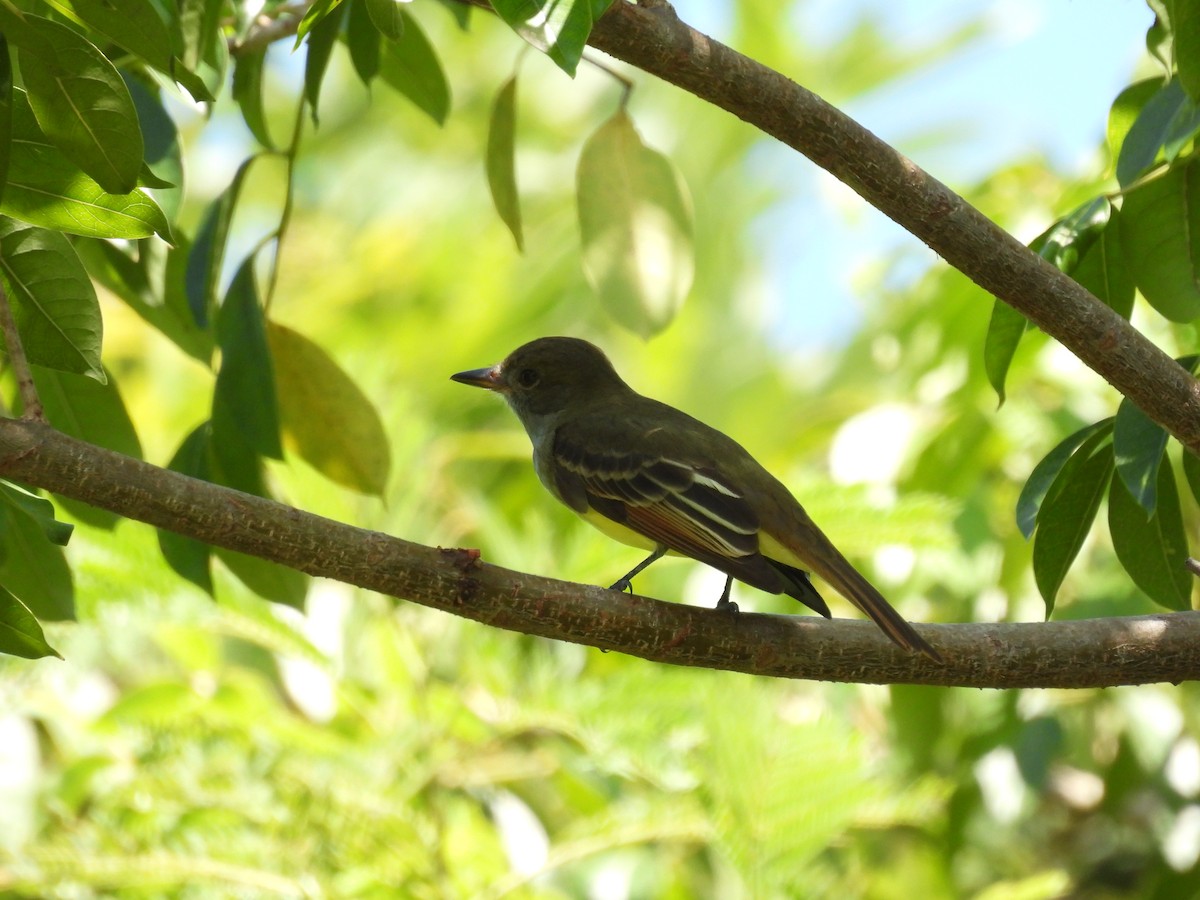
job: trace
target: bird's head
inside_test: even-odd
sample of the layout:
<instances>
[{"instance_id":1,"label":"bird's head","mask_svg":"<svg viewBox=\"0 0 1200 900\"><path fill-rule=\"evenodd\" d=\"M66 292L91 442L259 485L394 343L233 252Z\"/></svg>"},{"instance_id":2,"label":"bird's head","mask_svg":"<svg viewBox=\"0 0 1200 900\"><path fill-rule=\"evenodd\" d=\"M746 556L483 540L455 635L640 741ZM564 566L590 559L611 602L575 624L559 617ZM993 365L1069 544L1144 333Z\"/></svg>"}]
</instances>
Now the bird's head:
<instances>
[{"instance_id":1,"label":"bird's head","mask_svg":"<svg viewBox=\"0 0 1200 900\"><path fill-rule=\"evenodd\" d=\"M629 390L600 349L585 340L566 337L548 337L535 340L516 349L500 363L491 367L461 372L451 376L451 380L501 393L528 428L535 420L553 416L570 408L594 403L612 392Z\"/></svg>"}]
</instances>

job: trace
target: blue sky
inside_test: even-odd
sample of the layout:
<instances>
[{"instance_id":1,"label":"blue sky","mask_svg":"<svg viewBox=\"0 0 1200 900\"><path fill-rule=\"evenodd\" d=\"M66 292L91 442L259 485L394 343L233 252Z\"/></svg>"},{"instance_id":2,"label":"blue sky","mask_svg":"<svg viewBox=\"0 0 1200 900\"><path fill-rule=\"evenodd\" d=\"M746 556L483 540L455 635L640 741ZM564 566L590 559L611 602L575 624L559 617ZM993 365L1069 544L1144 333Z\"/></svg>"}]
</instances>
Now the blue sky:
<instances>
[{"instance_id":1,"label":"blue sky","mask_svg":"<svg viewBox=\"0 0 1200 900\"><path fill-rule=\"evenodd\" d=\"M1143 0L808 0L798 8L799 27L810 41L835 40L864 10L883 23L897 42L926 43L968 19L982 17L987 34L939 63L848 104L844 110L952 187L966 185L1013 160L1043 154L1060 173L1086 175L1095 172L1110 103L1132 79L1136 65L1144 56L1144 34L1154 18ZM818 344L846 335L859 317L853 281L859 266L899 246L921 247L918 241L785 147L763 161L776 183L794 185L791 197L760 222L758 232L769 246L767 288L785 313L780 342ZM720 37L720 5L700 0L676 0L683 19ZM935 146L919 141L923 133L952 135ZM935 256L926 250L915 262L935 264Z\"/></svg>"}]
</instances>

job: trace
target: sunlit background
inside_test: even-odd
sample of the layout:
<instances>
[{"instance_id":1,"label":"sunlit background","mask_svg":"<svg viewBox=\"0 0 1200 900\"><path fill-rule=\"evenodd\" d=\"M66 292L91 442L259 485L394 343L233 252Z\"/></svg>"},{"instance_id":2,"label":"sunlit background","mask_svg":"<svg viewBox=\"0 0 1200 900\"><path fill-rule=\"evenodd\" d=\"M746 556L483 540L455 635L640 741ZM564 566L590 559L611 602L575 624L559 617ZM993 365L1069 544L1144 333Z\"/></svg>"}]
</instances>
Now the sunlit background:
<instances>
[{"instance_id":1,"label":"sunlit background","mask_svg":"<svg viewBox=\"0 0 1200 900\"><path fill-rule=\"evenodd\" d=\"M80 526L70 546L81 622L50 629L66 661L0 662L0 888L22 896L765 897L1010 898L1194 896L1200 852L1200 753L1195 686L1010 692L794 683L674 667L506 632L324 581L311 585L305 613L265 604L220 568L215 602L162 566L152 529L127 521L111 532ZM453 371L490 364L538 334L576 334L602 344L632 384L733 434L794 490L811 514L911 620L1037 620L1045 615L1012 511L1034 463L1072 428L1112 411L1116 395L1062 350L1033 334L1018 354L1000 411L979 362L991 301L912 238L806 162L724 113L637 73L629 112L645 140L671 157L689 184L696 210L696 285L674 323L649 342L619 329L596 302L581 273L573 178L581 144L617 108L621 85L587 64L573 81L481 13L464 33L436 2L411 4L445 64L455 100L443 129L387 90L364 91L339 48L321 99L319 129L306 128L271 317L320 343L376 404L389 434L393 473L383 499L339 489L296 458L270 468L277 495L297 507L429 545L479 547L486 561L519 570L606 585L639 559L559 509L536 482L524 433L502 403L447 381ZM680 17L789 75L848 111L1026 240L1105 182L1104 126L1111 99L1142 70L1149 9L1135 0L745 3L679 2ZM165 464L211 403L212 372L182 355L114 298L105 298L105 362L116 373L150 462ZM228 101L209 120L180 101L175 109L187 143L187 231L255 146ZM519 63L518 172L528 249L520 255L489 201L482 163L494 93ZM1090 538L1058 602L1059 618L1155 611L1122 573L1103 534ZM278 219L285 167L271 158L254 165L226 274ZM663 560L638 579L639 593L711 606L723 578L688 560ZM304 54L283 41L270 52L269 121L278 142L291 130ZM794 601L737 588L742 609L797 614ZM837 617L853 612L829 592Z\"/></svg>"}]
</instances>

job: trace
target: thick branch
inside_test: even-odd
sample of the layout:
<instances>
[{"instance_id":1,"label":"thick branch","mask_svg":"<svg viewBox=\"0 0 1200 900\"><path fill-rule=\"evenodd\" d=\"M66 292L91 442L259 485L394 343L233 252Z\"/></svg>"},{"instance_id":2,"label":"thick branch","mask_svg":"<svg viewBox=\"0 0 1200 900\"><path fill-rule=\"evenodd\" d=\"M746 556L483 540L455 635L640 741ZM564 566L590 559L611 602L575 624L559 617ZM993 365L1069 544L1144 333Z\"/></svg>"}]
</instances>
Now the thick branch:
<instances>
[{"instance_id":1,"label":"thick branch","mask_svg":"<svg viewBox=\"0 0 1200 900\"><path fill-rule=\"evenodd\" d=\"M1032 252L953 191L849 117L779 73L688 27L663 0L636 6L618 0L596 24L588 43L731 113L796 150L841 180L979 285L1019 311L1070 350L1196 454L1200 454L1200 383L1112 310L1070 278Z\"/></svg>"},{"instance_id":2,"label":"thick branch","mask_svg":"<svg viewBox=\"0 0 1200 900\"><path fill-rule=\"evenodd\" d=\"M945 666L898 649L869 622L743 613L734 615L523 574L481 563L477 551L435 549L329 520L267 500L209 484L69 438L42 423L0 418L0 475L203 541L510 630L620 651L654 661L783 677L852 682L911 683L981 687L1087 687L1189 680L1200 677L1200 612L1054 623L927 625L919 629L944 655Z\"/></svg>"}]
</instances>

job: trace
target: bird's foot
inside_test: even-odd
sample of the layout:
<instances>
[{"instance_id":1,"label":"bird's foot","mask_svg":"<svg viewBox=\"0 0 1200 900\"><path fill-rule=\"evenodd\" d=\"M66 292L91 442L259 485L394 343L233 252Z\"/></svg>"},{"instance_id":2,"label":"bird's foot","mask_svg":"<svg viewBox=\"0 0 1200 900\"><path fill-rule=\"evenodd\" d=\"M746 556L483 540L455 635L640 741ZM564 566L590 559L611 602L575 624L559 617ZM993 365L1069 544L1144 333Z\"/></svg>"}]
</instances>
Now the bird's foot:
<instances>
[{"instance_id":1,"label":"bird's foot","mask_svg":"<svg viewBox=\"0 0 1200 900\"><path fill-rule=\"evenodd\" d=\"M633 593L631 580L627 577L621 579L614 583L608 588L611 590L616 590L622 592L626 592Z\"/></svg>"},{"instance_id":2,"label":"bird's foot","mask_svg":"<svg viewBox=\"0 0 1200 900\"><path fill-rule=\"evenodd\" d=\"M722 594L715 607L719 611L730 613L739 613L739 608L737 603L730 600L732 581L732 576L727 576L727 580Z\"/></svg>"}]
</instances>

